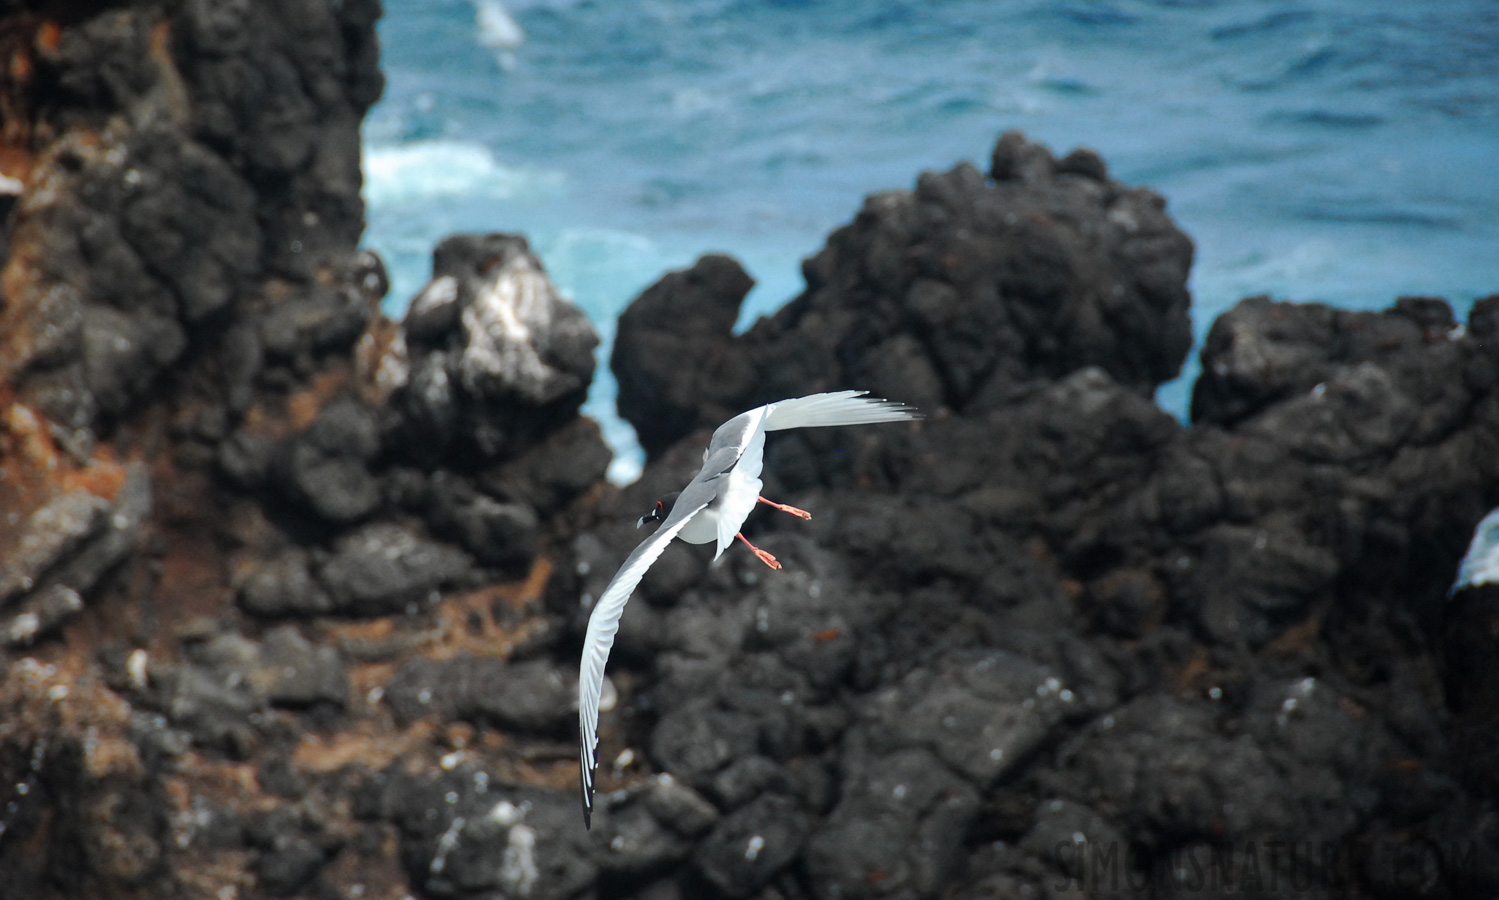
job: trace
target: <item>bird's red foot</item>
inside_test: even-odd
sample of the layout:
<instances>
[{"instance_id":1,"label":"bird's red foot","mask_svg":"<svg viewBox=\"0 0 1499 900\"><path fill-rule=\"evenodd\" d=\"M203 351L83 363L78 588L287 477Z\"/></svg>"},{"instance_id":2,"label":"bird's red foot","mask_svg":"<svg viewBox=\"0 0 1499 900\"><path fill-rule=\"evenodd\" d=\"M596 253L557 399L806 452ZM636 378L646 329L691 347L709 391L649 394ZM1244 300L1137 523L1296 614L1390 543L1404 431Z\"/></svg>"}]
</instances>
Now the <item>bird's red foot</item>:
<instances>
[{"instance_id":1,"label":"bird's red foot","mask_svg":"<svg viewBox=\"0 0 1499 900\"><path fill-rule=\"evenodd\" d=\"M783 512L788 513L803 519L811 519L810 512L791 506L777 503L768 500L762 496L758 498L758 502L768 505Z\"/></svg>"},{"instance_id":2,"label":"bird's red foot","mask_svg":"<svg viewBox=\"0 0 1499 900\"><path fill-rule=\"evenodd\" d=\"M781 564L778 561L773 555L756 547L747 540L741 532L736 534L737 539L741 541L750 548L757 558L771 568L778 570L782 568Z\"/></svg>"}]
</instances>

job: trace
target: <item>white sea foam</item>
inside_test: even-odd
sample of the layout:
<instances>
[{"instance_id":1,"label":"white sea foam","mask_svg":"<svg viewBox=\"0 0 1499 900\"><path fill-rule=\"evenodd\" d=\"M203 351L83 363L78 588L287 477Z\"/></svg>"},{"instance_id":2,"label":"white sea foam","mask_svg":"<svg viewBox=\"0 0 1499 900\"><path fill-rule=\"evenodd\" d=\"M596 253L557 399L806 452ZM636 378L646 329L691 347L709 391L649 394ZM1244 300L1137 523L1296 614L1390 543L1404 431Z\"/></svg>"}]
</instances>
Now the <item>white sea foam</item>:
<instances>
[{"instance_id":1,"label":"white sea foam","mask_svg":"<svg viewBox=\"0 0 1499 900\"><path fill-rule=\"evenodd\" d=\"M596 324L609 327L631 299L670 268L690 264L691 258L687 253L669 254L649 238L633 232L597 227L566 227L551 235L540 236L534 244L558 286L585 311Z\"/></svg>"},{"instance_id":2,"label":"white sea foam","mask_svg":"<svg viewBox=\"0 0 1499 900\"><path fill-rule=\"evenodd\" d=\"M503 199L556 192L565 181L560 172L508 166L498 161L486 146L475 142L451 140L424 140L394 145L366 144L363 162L366 200L374 207L416 206L450 197L473 196Z\"/></svg>"},{"instance_id":3,"label":"white sea foam","mask_svg":"<svg viewBox=\"0 0 1499 900\"><path fill-rule=\"evenodd\" d=\"M475 24L478 42L484 47L496 50L513 50L521 46L525 41L525 33L500 0L475 0Z\"/></svg>"}]
</instances>

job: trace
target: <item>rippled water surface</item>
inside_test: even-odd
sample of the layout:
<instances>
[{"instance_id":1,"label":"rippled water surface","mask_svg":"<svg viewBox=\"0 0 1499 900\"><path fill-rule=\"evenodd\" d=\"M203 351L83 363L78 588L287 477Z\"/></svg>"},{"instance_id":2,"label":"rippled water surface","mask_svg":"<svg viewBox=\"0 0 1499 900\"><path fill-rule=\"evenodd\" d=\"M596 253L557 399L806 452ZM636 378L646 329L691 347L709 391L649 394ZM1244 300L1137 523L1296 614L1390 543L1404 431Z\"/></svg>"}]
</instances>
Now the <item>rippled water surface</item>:
<instances>
[{"instance_id":1,"label":"rippled water surface","mask_svg":"<svg viewBox=\"0 0 1499 900\"><path fill-rule=\"evenodd\" d=\"M381 34L388 89L366 124L367 245L382 252L393 272L389 311L398 315L429 274L431 247L449 232L498 230L526 232L556 280L609 335L618 310L659 275L712 250L732 253L759 279L744 320L775 309L800 290L799 263L874 190L911 186L918 172L969 159L982 164L1000 131L1019 127L1061 153L1080 143L1102 151L1117 178L1158 189L1197 246L1193 317L1200 336L1221 310L1249 293L1375 309L1408 292L1448 297L1460 308L1499 288L1499 5L1489 2L992 2L499 2L495 0L387 0ZM614 383L603 368L588 406L621 454L617 478L638 464L629 428L612 416ZM1193 366L1159 395L1165 408L1182 413Z\"/></svg>"}]
</instances>

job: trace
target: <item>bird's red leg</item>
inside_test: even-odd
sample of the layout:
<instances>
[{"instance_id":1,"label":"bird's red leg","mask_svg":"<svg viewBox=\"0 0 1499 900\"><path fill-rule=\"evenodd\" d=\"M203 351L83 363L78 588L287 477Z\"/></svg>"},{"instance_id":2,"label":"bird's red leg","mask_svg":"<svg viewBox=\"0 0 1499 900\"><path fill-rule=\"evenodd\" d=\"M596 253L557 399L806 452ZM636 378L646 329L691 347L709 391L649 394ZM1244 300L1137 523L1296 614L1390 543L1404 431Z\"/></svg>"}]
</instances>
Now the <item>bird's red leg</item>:
<instances>
[{"instance_id":1,"label":"bird's red leg","mask_svg":"<svg viewBox=\"0 0 1499 900\"><path fill-rule=\"evenodd\" d=\"M778 569L782 568L780 564L773 555L756 547L748 541L743 534L740 532L736 534L737 539L746 544L754 553L756 557L772 569Z\"/></svg>"},{"instance_id":2,"label":"bird's red leg","mask_svg":"<svg viewBox=\"0 0 1499 900\"><path fill-rule=\"evenodd\" d=\"M803 519L811 519L811 514L804 510L787 505L776 503L760 496L758 502L763 503L781 511L788 513Z\"/></svg>"}]
</instances>

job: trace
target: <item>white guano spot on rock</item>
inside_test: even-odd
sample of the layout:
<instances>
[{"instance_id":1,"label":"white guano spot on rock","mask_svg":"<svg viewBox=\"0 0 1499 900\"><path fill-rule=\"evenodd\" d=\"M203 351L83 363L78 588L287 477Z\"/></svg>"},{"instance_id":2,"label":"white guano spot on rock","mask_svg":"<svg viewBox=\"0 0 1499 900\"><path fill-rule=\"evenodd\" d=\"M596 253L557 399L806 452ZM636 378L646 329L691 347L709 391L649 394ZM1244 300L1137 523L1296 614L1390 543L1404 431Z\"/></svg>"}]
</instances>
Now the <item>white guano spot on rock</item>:
<instances>
[{"instance_id":1,"label":"white guano spot on rock","mask_svg":"<svg viewBox=\"0 0 1499 900\"><path fill-rule=\"evenodd\" d=\"M13 644L28 643L36 635L40 628L40 618L35 612L27 612L16 616L9 627L7 638L9 642Z\"/></svg>"},{"instance_id":2,"label":"white guano spot on rock","mask_svg":"<svg viewBox=\"0 0 1499 900\"><path fill-rule=\"evenodd\" d=\"M524 818L524 811L508 801L502 799L491 809L488 815L491 821L505 827L510 827L519 823Z\"/></svg>"},{"instance_id":3,"label":"white guano spot on rock","mask_svg":"<svg viewBox=\"0 0 1499 900\"><path fill-rule=\"evenodd\" d=\"M503 856L500 880L512 895L524 897L529 896L539 878L539 870L535 860L535 831L527 826L518 824L510 828L507 845Z\"/></svg>"},{"instance_id":4,"label":"white guano spot on rock","mask_svg":"<svg viewBox=\"0 0 1499 900\"><path fill-rule=\"evenodd\" d=\"M527 255L520 254L506 261L462 312L461 323L468 340L458 364L463 387L481 396L502 390L534 404L547 403L575 385L543 360L536 340L550 335L559 325L558 314L568 306L548 277Z\"/></svg>"},{"instance_id":5,"label":"white guano spot on rock","mask_svg":"<svg viewBox=\"0 0 1499 900\"><path fill-rule=\"evenodd\" d=\"M147 687L148 679L148 666L149 658L147 650L137 648L131 652L127 660L126 667L130 683L138 690L143 690Z\"/></svg>"},{"instance_id":6,"label":"white guano spot on rock","mask_svg":"<svg viewBox=\"0 0 1499 900\"><path fill-rule=\"evenodd\" d=\"M404 332L398 332L387 346L376 367L375 376L376 383L383 391L388 393L406 385L410 376L409 354ZM446 373L437 368L435 374L440 375L445 385Z\"/></svg>"}]
</instances>

